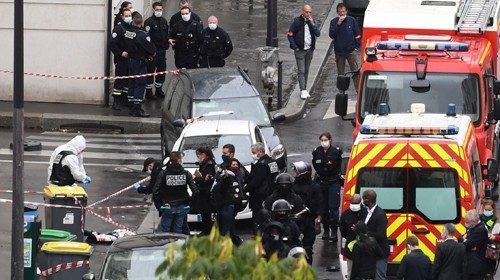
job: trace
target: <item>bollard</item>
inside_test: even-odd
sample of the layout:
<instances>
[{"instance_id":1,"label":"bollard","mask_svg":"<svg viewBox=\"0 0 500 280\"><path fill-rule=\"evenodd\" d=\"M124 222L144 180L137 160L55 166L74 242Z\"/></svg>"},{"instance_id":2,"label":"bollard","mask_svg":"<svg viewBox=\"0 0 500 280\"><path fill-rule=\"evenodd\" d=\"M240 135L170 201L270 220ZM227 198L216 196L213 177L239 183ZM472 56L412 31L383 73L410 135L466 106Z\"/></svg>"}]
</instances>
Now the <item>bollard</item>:
<instances>
[{"instance_id":1,"label":"bollard","mask_svg":"<svg viewBox=\"0 0 500 280\"><path fill-rule=\"evenodd\" d=\"M278 63L278 79L277 98L277 108L280 109L282 108L282 82L283 84L282 77L282 71L283 71L282 67L283 61L279 60Z\"/></svg>"}]
</instances>

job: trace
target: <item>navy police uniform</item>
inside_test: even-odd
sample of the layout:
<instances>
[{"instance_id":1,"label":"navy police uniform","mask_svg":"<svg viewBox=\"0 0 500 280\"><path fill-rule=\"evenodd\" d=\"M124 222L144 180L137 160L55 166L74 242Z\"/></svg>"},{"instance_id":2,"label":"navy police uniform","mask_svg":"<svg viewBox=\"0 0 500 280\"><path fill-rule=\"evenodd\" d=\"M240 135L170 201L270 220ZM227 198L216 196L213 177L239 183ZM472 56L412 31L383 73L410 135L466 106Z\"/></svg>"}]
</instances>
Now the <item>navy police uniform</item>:
<instances>
[{"instance_id":1,"label":"navy police uniform","mask_svg":"<svg viewBox=\"0 0 500 280\"><path fill-rule=\"evenodd\" d=\"M152 61L148 65L147 69L149 73L158 72L162 72L166 70L166 51L169 47L168 40L169 30L169 26L166 19L163 17L157 17L153 15L145 21L144 26L156 48L156 53ZM162 86L165 80L165 74L154 76L148 77L146 89L150 91L153 87L153 83L156 90L155 94L158 96L163 96Z\"/></svg>"},{"instance_id":2,"label":"navy police uniform","mask_svg":"<svg viewBox=\"0 0 500 280\"><path fill-rule=\"evenodd\" d=\"M231 53L233 49L233 45L229 36L227 32L222 29L223 28L217 27L214 31L207 27L204 29L202 34L203 40L200 51L201 57L200 63L200 67L223 67L225 63L224 59L228 57Z\"/></svg>"},{"instance_id":3,"label":"navy police uniform","mask_svg":"<svg viewBox=\"0 0 500 280\"><path fill-rule=\"evenodd\" d=\"M120 19L112 31L111 37L109 41L109 47L114 57L115 72L115 76L128 76L128 59L122 56L122 52L127 51L126 47L124 34L131 26ZM118 79L114 81L112 94L115 99L115 103L112 106L117 109L116 104L118 99L123 98L127 95L128 91L128 79Z\"/></svg>"},{"instance_id":4,"label":"navy police uniform","mask_svg":"<svg viewBox=\"0 0 500 280\"><path fill-rule=\"evenodd\" d=\"M190 69L198 67L199 52L202 39L202 24L192 18L188 21L181 20L172 23L170 27L170 34L169 38L175 40L175 45L173 46L174 54L175 64L178 69L183 68Z\"/></svg>"}]
</instances>

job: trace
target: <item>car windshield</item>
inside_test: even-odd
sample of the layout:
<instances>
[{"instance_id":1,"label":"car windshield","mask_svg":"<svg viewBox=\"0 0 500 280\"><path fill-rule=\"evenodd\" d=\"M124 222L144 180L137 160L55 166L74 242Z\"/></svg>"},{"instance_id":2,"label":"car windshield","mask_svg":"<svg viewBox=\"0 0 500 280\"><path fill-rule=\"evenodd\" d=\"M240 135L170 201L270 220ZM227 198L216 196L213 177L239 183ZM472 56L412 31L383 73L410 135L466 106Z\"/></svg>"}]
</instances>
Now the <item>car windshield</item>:
<instances>
[{"instance_id":1,"label":"car windshield","mask_svg":"<svg viewBox=\"0 0 500 280\"><path fill-rule=\"evenodd\" d=\"M389 213L397 213L406 212L418 214L431 223L455 222L459 217L459 203L458 178L457 173L454 169L448 168L362 168L359 172L357 182L357 187L360 193L368 189L373 189L377 194L377 204Z\"/></svg>"},{"instance_id":2,"label":"car windshield","mask_svg":"<svg viewBox=\"0 0 500 280\"><path fill-rule=\"evenodd\" d=\"M425 103L425 112L434 113L446 113L448 109L448 104L453 103L456 105L456 113L470 116L473 121L478 122L480 115L480 106L479 85L477 76L457 73L427 73L426 78L430 83L430 88L423 90L413 90L410 86L410 81L416 80L416 74L412 72L376 72L368 71L364 76L362 87L360 113L361 120L368 114L376 114L380 103L387 103L391 113L405 113L410 112L411 103Z\"/></svg>"},{"instance_id":3,"label":"car windshield","mask_svg":"<svg viewBox=\"0 0 500 280\"><path fill-rule=\"evenodd\" d=\"M199 116L205 113L217 111L233 111L233 114L224 115L207 117L207 119L240 120L251 120L259 126L271 126L269 116L260 97L254 96L255 97L239 98L231 98L204 100L195 100L193 106L193 116Z\"/></svg>"},{"instance_id":4,"label":"car windshield","mask_svg":"<svg viewBox=\"0 0 500 280\"><path fill-rule=\"evenodd\" d=\"M233 144L235 147L235 157L239 160L242 165L251 165L252 159L250 152L250 147L252 144L252 140L250 135L206 135L200 136L184 137L180 146L179 150L184 153L183 163L187 165L195 164L198 160L195 152L198 148L207 146L212 149L217 165L222 163L221 155L222 153L222 147L226 144Z\"/></svg>"},{"instance_id":5,"label":"car windshield","mask_svg":"<svg viewBox=\"0 0 500 280\"><path fill-rule=\"evenodd\" d=\"M110 253L107 258L104 267L102 280L124 280L128 279L132 280L152 280L159 279L155 276L155 272L158 267L165 259L165 252L167 248L165 245L161 247L143 248L132 249L125 251Z\"/></svg>"}]
</instances>

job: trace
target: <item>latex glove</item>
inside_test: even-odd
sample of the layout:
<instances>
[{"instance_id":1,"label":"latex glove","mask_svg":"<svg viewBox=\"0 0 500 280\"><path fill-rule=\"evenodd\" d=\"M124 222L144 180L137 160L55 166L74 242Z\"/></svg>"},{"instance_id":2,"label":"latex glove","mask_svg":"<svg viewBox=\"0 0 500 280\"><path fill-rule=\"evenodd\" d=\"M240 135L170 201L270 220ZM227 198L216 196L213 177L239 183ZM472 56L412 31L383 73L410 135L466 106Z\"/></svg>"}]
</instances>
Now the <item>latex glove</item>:
<instances>
[{"instance_id":1,"label":"latex glove","mask_svg":"<svg viewBox=\"0 0 500 280\"><path fill-rule=\"evenodd\" d=\"M141 187L142 187L141 184L137 183L136 182L133 186L136 191Z\"/></svg>"},{"instance_id":2,"label":"latex glove","mask_svg":"<svg viewBox=\"0 0 500 280\"><path fill-rule=\"evenodd\" d=\"M82 182L83 184L87 184L91 183L91 177L87 176L86 176Z\"/></svg>"}]
</instances>

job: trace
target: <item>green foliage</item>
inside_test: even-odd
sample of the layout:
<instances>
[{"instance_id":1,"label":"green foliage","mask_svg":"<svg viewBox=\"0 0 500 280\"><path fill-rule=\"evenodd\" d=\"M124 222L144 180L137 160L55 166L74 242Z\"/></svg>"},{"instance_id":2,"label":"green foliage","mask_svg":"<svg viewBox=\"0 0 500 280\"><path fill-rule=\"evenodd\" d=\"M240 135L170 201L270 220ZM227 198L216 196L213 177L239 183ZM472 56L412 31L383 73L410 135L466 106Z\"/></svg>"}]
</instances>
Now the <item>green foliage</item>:
<instances>
[{"instance_id":1,"label":"green foliage","mask_svg":"<svg viewBox=\"0 0 500 280\"><path fill-rule=\"evenodd\" d=\"M162 279L182 279L207 280L209 279L218 280L308 280L317 279L315 272L302 255L299 259L291 258L287 258L280 261L275 254L269 260L263 259L264 250L259 236L254 240L246 242L238 248L233 245L230 237L220 235L218 229L214 227L209 236L191 238L182 248L178 246L172 246L166 251L165 259L156 271L156 276Z\"/></svg>"}]
</instances>

